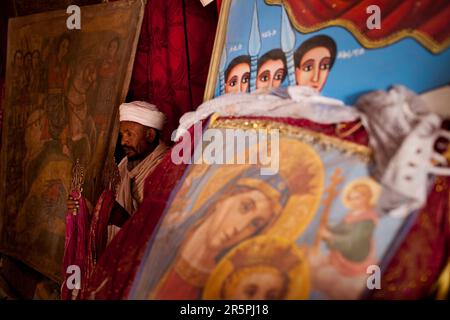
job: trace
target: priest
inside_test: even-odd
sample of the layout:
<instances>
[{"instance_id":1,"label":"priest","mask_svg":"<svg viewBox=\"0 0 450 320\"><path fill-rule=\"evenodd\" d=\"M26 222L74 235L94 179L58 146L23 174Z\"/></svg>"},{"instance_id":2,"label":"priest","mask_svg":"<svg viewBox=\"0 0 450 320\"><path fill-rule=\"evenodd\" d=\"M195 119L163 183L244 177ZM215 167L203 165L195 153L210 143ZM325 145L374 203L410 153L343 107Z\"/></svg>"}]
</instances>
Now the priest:
<instances>
[{"instance_id":1,"label":"priest","mask_svg":"<svg viewBox=\"0 0 450 320\"><path fill-rule=\"evenodd\" d=\"M167 152L168 147L160 138L160 132L165 121L165 116L156 106L143 101L133 101L135 102L121 104L120 109L120 142L126 157L124 157L118 166L120 177L120 181L117 191L116 197L115 212L119 211L123 214L115 214L118 215L132 215L137 209L142 201L145 178L150 174ZM71 197L67 202L69 210L76 211L79 207L79 202ZM114 219L122 220L118 217L111 217Z\"/></svg>"},{"instance_id":2,"label":"priest","mask_svg":"<svg viewBox=\"0 0 450 320\"><path fill-rule=\"evenodd\" d=\"M167 152L168 146L160 140L160 131L162 130L165 119L165 115L157 109L157 107L148 103L140 101L136 101L131 103L125 103L120 106L120 127L121 145L126 155L126 157L119 163L120 183L116 197L116 201L131 215L136 211L143 199L144 182L146 178L154 169Z\"/></svg>"},{"instance_id":3,"label":"priest","mask_svg":"<svg viewBox=\"0 0 450 320\"><path fill-rule=\"evenodd\" d=\"M71 228L66 229L66 239L63 268L72 264L80 265L85 281L89 276L96 263L106 247L119 231L122 226L138 208L144 197L144 183L146 179L153 171L164 157L169 148L160 138L160 133L163 128L166 117L156 106L142 101L136 101L129 103L123 103L120 107L120 142L126 157L118 164L118 175L120 179L117 186L112 186L109 190L105 190L98 200L91 214L86 214L88 209L84 198L71 194L67 202L68 216L67 226L73 225L68 220L75 219L76 231ZM71 292L63 286L62 291L62 299L75 299L78 292Z\"/></svg>"}]
</instances>

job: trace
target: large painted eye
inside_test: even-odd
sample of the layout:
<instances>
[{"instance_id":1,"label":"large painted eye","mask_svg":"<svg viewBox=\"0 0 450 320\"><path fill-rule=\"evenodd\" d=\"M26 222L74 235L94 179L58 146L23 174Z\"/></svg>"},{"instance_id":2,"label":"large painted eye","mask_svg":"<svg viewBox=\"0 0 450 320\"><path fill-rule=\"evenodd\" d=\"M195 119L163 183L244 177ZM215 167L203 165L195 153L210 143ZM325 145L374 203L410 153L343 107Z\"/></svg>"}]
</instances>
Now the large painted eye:
<instances>
[{"instance_id":1,"label":"large painted eye","mask_svg":"<svg viewBox=\"0 0 450 320\"><path fill-rule=\"evenodd\" d=\"M249 81L250 75L247 71L242 77L242 78L241 82L244 83L248 83Z\"/></svg>"},{"instance_id":2,"label":"large painted eye","mask_svg":"<svg viewBox=\"0 0 450 320\"><path fill-rule=\"evenodd\" d=\"M248 198L250 199L245 199L241 202L240 207L240 209L241 213L245 214L255 209L256 205L253 199Z\"/></svg>"},{"instance_id":3,"label":"large painted eye","mask_svg":"<svg viewBox=\"0 0 450 320\"><path fill-rule=\"evenodd\" d=\"M276 80L281 81L283 78L285 74L285 70L283 69L278 69L275 74L274 76L274 80Z\"/></svg>"},{"instance_id":4,"label":"large painted eye","mask_svg":"<svg viewBox=\"0 0 450 320\"><path fill-rule=\"evenodd\" d=\"M258 290L257 286L253 284L249 284L251 285L247 285L244 290L245 294L248 298L253 298L256 294Z\"/></svg>"},{"instance_id":5,"label":"large painted eye","mask_svg":"<svg viewBox=\"0 0 450 320\"><path fill-rule=\"evenodd\" d=\"M262 73L261 73L259 77L260 81L265 82L269 81L270 79L270 72L267 70L265 71Z\"/></svg>"},{"instance_id":6,"label":"large painted eye","mask_svg":"<svg viewBox=\"0 0 450 320\"><path fill-rule=\"evenodd\" d=\"M266 221L262 218L260 217L256 217L258 218L254 218L251 222L251 225L253 228L258 230L259 229L264 226L265 222Z\"/></svg>"},{"instance_id":7,"label":"large painted eye","mask_svg":"<svg viewBox=\"0 0 450 320\"><path fill-rule=\"evenodd\" d=\"M233 87L237 85L238 81L238 80L237 76L233 76L229 81L229 86Z\"/></svg>"},{"instance_id":8,"label":"large painted eye","mask_svg":"<svg viewBox=\"0 0 450 320\"><path fill-rule=\"evenodd\" d=\"M329 70L331 67L331 61L329 57L325 57L327 58L323 58L320 63L319 68L321 70Z\"/></svg>"},{"instance_id":9,"label":"large painted eye","mask_svg":"<svg viewBox=\"0 0 450 320\"><path fill-rule=\"evenodd\" d=\"M313 68L313 65L311 64L305 64L304 66L303 64L302 70L306 72L310 72Z\"/></svg>"}]
</instances>

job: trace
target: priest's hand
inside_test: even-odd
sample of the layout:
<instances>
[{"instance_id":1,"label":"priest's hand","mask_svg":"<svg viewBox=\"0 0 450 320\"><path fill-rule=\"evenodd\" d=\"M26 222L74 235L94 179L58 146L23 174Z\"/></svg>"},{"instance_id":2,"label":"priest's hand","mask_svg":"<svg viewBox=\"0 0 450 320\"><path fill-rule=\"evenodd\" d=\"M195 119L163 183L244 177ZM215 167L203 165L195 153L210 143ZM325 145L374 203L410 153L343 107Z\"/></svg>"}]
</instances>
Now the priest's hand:
<instances>
[{"instance_id":1,"label":"priest's hand","mask_svg":"<svg viewBox=\"0 0 450 320\"><path fill-rule=\"evenodd\" d=\"M70 194L69 197L66 203L67 205L67 210L70 211L75 214L78 212L79 206L79 200L75 200Z\"/></svg>"}]
</instances>

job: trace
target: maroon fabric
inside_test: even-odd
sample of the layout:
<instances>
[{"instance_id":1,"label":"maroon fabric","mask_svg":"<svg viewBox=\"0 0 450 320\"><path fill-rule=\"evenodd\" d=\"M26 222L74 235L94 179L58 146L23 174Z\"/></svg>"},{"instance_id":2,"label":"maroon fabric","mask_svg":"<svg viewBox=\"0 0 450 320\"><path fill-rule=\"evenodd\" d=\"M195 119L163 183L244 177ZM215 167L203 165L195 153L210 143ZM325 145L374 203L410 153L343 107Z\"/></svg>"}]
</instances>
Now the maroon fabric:
<instances>
[{"instance_id":1,"label":"maroon fabric","mask_svg":"<svg viewBox=\"0 0 450 320\"><path fill-rule=\"evenodd\" d=\"M374 45L385 45L384 40L404 34L411 35L413 30L421 36L416 38L425 45L431 42L443 47L448 42L450 35L450 2L446 0L427 0L415 1L393 0L324 0L320 1L314 0L283 0L284 4L288 7L298 25L304 28L312 28L317 29L325 25L342 25L342 21L346 22L345 27L350 28L352 32L356 32L362 34L366 41ZM367 20L370 16L365 9L372 5L376 5L380 8L381 20L381 29L367 29ZM425 43L423 38L428 38Z\"/></svg>"},{"instance_id":2,"label":"maroon fabric","mask_svg":"<svg viewBox=\"0 0 450 320\"><path fill-rule=\"evenodd\" d=\"M219 14L220 12L221 6L221 2L223 1L219 0L216 0L217 10Z\"/></svg>"},{"instance_id":3,"label":"maroon fabric","mask_svg":"<svg viewBox=\"0 0 450 320\"><path fill-rule=\"evenodd\" d=\"M168 202L170 194L182 177L187 165L176 165L172 162L169 151L163 160L147 179L144 191L144 200L137 212L132 216L110 243L101 257L90 279L87 287L82 294L82 299L126 299L131 285L140 263L148 241L151 237ZM306 120L274 118L271 119L312 130L331 136L337 137L335 125L321 125ZM362 144L367 144L367 132L361 128L345 139ZM193 126L189 132L193 137Z\"/></svg>"},{"instance_id":4,"label":"maroon fabric","mask_svg":"<svg viewBox=\"0 0 450 320\"><path fill-rule=\"evenodd\" d=\"M93 271L98 259L102 254L106 247L108 238L108 232L107 228L112 209L115 202L115 198L113 192L110 190L105 190L101 195L94 209L89 227L87 255L84 268L85 272L85 282L89 278Z\"/></svg>"},{"instance_id":5,"label":"maroon fabric","mask_svg":"<svg viewBox=\"0 0 450 320\"><path fill-rule=\"evenodd\" d=\"M450 257L450 177L437 177L428 197L426 204L415 220L411 229L401 244L395 255L388 265L381 278L381 289L370 291L369 299L393 300L398 299L418 299L426 297L430 294L433 286Z\"/></svg>"},{"instance_id":6,"label":"maroon fabric","mask_svg":"<svg viewBox=\"0 0 450 320\"><path fill-rule=\"evenodd\" d=\"M155 104L167 115L167 121L163 133L163 139L169 141L173 130L177 129L179 119L185 112L192 111L202 102L214 40L217 22L217 12L215 7L211 5L203 7L199 0L148 0L135 60L128 99L145 100Z\"/></svg>"},{"instance_id":7,"label":"maroon fabric","mask_svg":"<svg viewBox=\"0 0 450 320\"><path fill-rule=\"evenodd\" d=\"M166 205L171 192L183 174L187 165L174 165L171 160L169 152L155 170L151 173L147 179L145 196L139 210L128 220L120 231L113 239L106 249L98 262L90 279L86 290L82 294L82 299L90 299L91 295L95 293L95 299L121 299L125 297L127 293L139 265L142 256L145 250L145 245L152 234Z\"/></svg>"},{"instance_id":8,"label":"maroon fabric","mask_svg":"<svg viewBox=\"0 0 450 320\"><path fill-rule=\"evenodd\" d=\"M70 290L66 284L67 278L72 275L67 273L67 268L72 265L79 267L81 272L80 276L82 277L85 275L84 268L87 256L88 230L89 220L88 211L85 200L78 192L71 192L71 196L75 199L79 199L79 208L77 213L75 216L70 210L66 214L66 232L62 272L64 280L61 289L61 300L70 300L72 297L72 290Z\"/></svg>"}]
</instances>

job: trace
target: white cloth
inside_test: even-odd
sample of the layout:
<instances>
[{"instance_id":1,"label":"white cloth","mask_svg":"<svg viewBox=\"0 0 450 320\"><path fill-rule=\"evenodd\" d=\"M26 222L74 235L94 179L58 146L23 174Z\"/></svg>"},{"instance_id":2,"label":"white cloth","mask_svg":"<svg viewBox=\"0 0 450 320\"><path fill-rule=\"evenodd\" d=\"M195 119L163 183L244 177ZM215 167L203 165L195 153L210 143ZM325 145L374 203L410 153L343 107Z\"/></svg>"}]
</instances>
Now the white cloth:
<instances>
[{"instance_id":1,"label":"white cloth","mask_svg":"<svg viewBox=\"0 0 450 320\"><path fill-rule=\"evenodd\" d=\"M135 102L121 104L119 109L120 117L120 121L130 121L138 123L148 127L154 128L160 130L162 129L165 121L165 115L161 112L160 112L156 106L146 102L142 101L133 101Z\"/></svg>"},{"instance_id":2,"label":"white cloth","mask_svg":"<svg viewBox=\"0 0 450 320\"><path fill-rule=\"evenodd\" d=\"M375 91L362 96L356 103L356 108L346 107L342 101L321 96L317 91L307 87L293 86L286 88L279 88L269 91L258 91L250 94L246 93L227 94L206 102L199 106L196 111L187 113L180 119L180 125L172 139L176 142L194 124L216 113L220 116L258 116L300 118L323 124L329 124L354 121L360 118L369 135L370 146L373 150L374 156L373 176L383 187L380 202L380 209L392 215L403 216L422 207L425 203L430 185L430 174L439 175L450 175L450 169L442 167L446 160L432 149L437 137L450 138L450 134L440 130L442 119L437 114L432 113L420 96L401 86L394 86L390 91ZM417 147L421 147L421 156L416 155ZM440 167L433 166L431 160L442 165Z\"/></svg>"},{"instance_id":3,"label":"white cloth","mask_svg":"<svg viewBox=\"0 0 450 320\"><path fill-rule=\"evenodd\" d=\"M342 101L321 96L318 92L309 87L294 86L286 88L279 88L268 91L258 91L254 93L233 93L227 94L206 102L199 106L196 111L190 112L183 115L180 120L180 124L176 132L172 137L172 141L178 141L189 128L197 122L207 118L212 114L216 113L221 116L259 116L301 118L324 124L330 124L342 122L350 122L359 118L359 113L353 108L346 106Z\"/></svg>"},{"instance_id":4,"label":"white cloth","mask_svg":"<svg viewBox=\"0 0 450 320\"><path fill-rule=\"evenodd\" d=\"M434 145L437 137L444 137L450 140L450 133L441 130L442 117L431 112L432 108L428 107L420 97L402 86L395 86L387 92L383 91L374 91L359 98L356 104L357 109L361 111L363 123L369 134L369 143L374 152L374 165L373 176L384 186L380 198L380 208L393 216L404 216L424 206L432 179L432 175L450 175L450 168L445 168L447 159L434 151ZM441 167L434 166L433 162L441 165Z\"/></svg>"}]
</instances>

